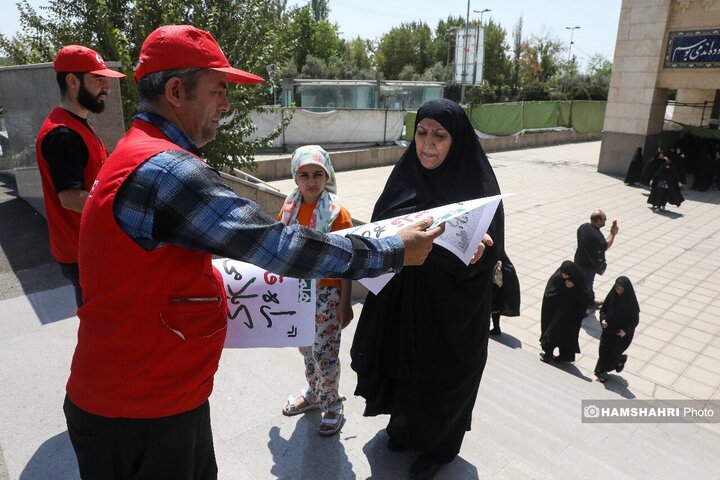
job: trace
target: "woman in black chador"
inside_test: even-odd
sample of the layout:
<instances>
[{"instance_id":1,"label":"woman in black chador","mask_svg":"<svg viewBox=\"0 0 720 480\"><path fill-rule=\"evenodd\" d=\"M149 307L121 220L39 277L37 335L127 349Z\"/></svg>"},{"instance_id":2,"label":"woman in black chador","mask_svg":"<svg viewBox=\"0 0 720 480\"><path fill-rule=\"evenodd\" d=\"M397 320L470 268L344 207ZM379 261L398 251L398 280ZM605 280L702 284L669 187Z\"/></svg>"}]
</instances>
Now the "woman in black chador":
<instances>
[{"instance_id":1,"label":"woman in black chador","mask_svg":"<svg viewBox=\"0 0 720 480\"><path fill-rule=\"evenodd\" d=\"M667 203L670 203L679 207L684 200L681 190L682 184L679 179L676 169L671 161L666 160L658 169L650 182L651 192L646 202L651 204L653 210L664 210Z\"/></svg>"},{"instance_id":2,"label":"woman in black chador","mask_svg":"<svg viewBox=\"0 0 720 480\"><path fill-rule=\"evenodd\" d=\"M358 373L358 383L355 393L366 399L365 416L391 414L387 428L388 448L394 451L413 450L421 453L410 469L410 477L429 478L458 454L465 432L470 429L472 412L487 357L488 337L491 306L491 284L494 266L504 250L504 216L501 202L488 231L493 243L478 261L467 266L452 253L436 244L422 266L404 268L376 295L368 294L358 324L351 351L351 367ZM467 115L456 103L442 99L425 103L417 112L414 138L394 168L373 211L372 220L376 221L465 200L500 194L496 178Z\"/></svg>"},{"instance_id":3,"label":"woman in black chador","mask_svg":"<svg viewBox=\"0 0 720 480\"><path fill-rule=\"evenodd\" d=\"M638 147L635 152L628 168L627 173L623 182L628 185L634 185L641 180L643 167L643 157L642 148Z\"/></svg>"},{"instance_id":4,"label":"woman in black chador","mask_svg":"<svg viewBox=\"0 0 720 480\"><path fill-rule=\"evenodd\" d=\"M620 373L623 369L628 357L624 354L633 339L635 329L639 322L639 305L631 282L627 277L622 276L617 278L613 287L607 295L600 311L600 319L602 330L599 348L599 357L595 369L595 374L599 382L604 382L608 380L608 372L614 370Z\"/></svg>"},{"instance_id":5,"label":"woman in black chador","mask_svg":"<svg viewBox=\"0 0 720 480\"><path fill-rule=\"evenodd\" d=\"M573 261L564 261L548 281L545 290L541 310L541 333L540 342L542 350L541 358L544 362L552 360L574 362L576 353L580 353L578 339L582 321L590 298L586 290L582 274ZM553 352L556 347L560 350L558 357L553 357Z\"/></svg>"},{"instance_id":6,"label":"woman in black chador","mask_svg":"<svg viewBox=\"0 0 720 480\"><path fill-rule=\"evenodd\" d=\"M667 159L667 157L662 150L658 150L656 154L645 166L642 171L641 182L644 185L648 185L659 168Z\"/></svg>"}]
</instances>

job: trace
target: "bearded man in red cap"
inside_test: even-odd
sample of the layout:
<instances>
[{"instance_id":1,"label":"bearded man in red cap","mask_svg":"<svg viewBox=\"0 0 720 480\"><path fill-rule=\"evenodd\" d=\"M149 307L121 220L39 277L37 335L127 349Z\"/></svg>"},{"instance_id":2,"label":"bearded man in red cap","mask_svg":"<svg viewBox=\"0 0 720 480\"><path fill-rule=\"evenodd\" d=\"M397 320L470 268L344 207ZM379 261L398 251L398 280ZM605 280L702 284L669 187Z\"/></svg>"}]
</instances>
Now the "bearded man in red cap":
<instances>
[{"instance_id":1,"label":"bearded man in red cap","mask_svg":"<svg viewBox=\"0 0 720 480\"><path fill-rule=\"evenodd\" d=\"M380 239L322 234L296 225L288 227L263 214L257 205L236 195L205 162L199 149L214 138L222 116L229 110L227 83L259 84L263 78L232 67L210 33L183 24L159 27L144 42L133 78L138 82L139 114L100 172L88 198L81 225L79 263L85 304L78 311L80 323L64 407L68 428L83 479L216 479L217 473L208 402L225 337L228 315L223 284L211 264L212 253L249 262L281 275L300 278L363 278L423 263L442 227L426 232L430 219L401 231L399 235Z\"/></svg>"},{"instance_id":2,"label":"bearded man in red cap","mask_svg":"<svg viewBox=\"0 0 720 480\"><path fill-rule=\"evenodd\" d=\"M73 283L78 308L82 303L82 292L79 281L78 262L78 238L81 214L89 191L101 166L107 158L108 154L103 142L87 120L89 112L101 113L110 90L108 78L121 78L126 76L108 68L100 55L92 49L78 45L67 45L60 50L54 60L53 65L61 95L61 104L52 110L42 125L36 141L36 153L41 179L50 239L51 252L60 265L63 275Z\"/></svg>"}]
</instances>

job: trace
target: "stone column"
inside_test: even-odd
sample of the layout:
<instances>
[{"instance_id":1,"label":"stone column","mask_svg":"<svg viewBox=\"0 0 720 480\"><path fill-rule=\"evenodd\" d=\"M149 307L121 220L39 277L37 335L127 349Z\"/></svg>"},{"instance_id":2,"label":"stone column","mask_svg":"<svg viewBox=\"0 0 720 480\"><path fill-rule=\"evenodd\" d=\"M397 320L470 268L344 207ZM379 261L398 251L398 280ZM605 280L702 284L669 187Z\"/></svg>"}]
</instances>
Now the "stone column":
<instances>
[{"instance_id":1,"label":"stone column","mask_svg":"<svg viewBox=\"0 0 720 480\"><path fill-rule=\"evenodd\" d=\"M646 157L650 157L659 145L659 135L662 129L668 91L658 87L658 76L663 63L664 41L670 10L671 0L623 0L605 118L602 143L598 168L599 172L621 175L625 173L634 151L638 147L643 147Z\"/></svg>"},{"instance_id":2,"label":"stone column","mask_svg":"<svg viewBox=\"0 0 720 480\"><path fill-rule=\"evenodd\" d=\"M672 120L681 123L689 125L698 126L707 126L712 112L712 106L715 99L716 91L703 89L677 89L676 104L692 104L691 106L675 105ZM708 105L703 109L702 104Z\"/></svg>"}]
</instances>

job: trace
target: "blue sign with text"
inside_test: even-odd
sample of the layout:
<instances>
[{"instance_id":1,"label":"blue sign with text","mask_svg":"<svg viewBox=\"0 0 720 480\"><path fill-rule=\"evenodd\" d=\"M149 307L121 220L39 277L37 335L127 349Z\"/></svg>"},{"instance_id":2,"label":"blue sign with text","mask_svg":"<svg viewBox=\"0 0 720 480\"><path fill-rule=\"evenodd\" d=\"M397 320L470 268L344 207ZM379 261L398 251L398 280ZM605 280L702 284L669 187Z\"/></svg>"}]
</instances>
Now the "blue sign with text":
<instances>
[{"instance_id":1,"label":"blue sign with text","mask_svg":"<svg viewBox=\"0 0 720 480\"><path fill-rule=\"evenodd\" d=\"M720 29L708 30L676 32L670 32L669 34L664 66L668 68L720 68Z\"/></svg>"}]
</instances>

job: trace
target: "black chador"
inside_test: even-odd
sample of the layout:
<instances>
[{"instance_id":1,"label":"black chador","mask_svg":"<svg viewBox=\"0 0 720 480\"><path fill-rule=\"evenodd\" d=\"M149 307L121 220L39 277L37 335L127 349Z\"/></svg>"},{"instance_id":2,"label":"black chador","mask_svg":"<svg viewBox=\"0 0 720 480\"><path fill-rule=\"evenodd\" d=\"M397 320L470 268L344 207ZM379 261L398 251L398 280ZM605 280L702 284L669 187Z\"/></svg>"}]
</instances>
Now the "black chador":
<instances>
[{"instance_id":1,"label":"black chador","mask_svg":"<svg viewBox=\"0 0 720 480\"><path fill-rule=\"evenodd\" d=\"M393 445L398 448L406 448L445 462L455 457L459 451L465 432L470 429L472 412L487 357L493 269L504 248L504 217L501 203L488 231L495 243L478 262L467 266L448 250L435 244L424 265L404 268L377 295L369 294L364 304L351 350L352 368L358 373L358 383L355 393L366 399L365 415L391 414L386 430ZM374 209L372 220L376 221L461 201L500 194L496 178L469 119L458 105L445 99L427 102L418 112L416 125L425 118L437 120L452 137L452 143L443 163L437 168L427 169L419 162L414 139L394 168Z\"/></svg>"},{"instance_id":2,"label":"black chador","mask_svg":"<svg viewBox=\"0 0 720 480\"><path fill-rule=\"evenodd\" d=\"M598 361L595 368L595 373L600 381L607 381L607 372L615 370L621 373L627 359L624 353L631 343L636 328L639 322L639 314L640 310L634 289L628 277L620 276L616 281L613 287L607 295L600 310L600 317L601 325L604 323L600 340Z\"/></svg>"}]
</instances>

